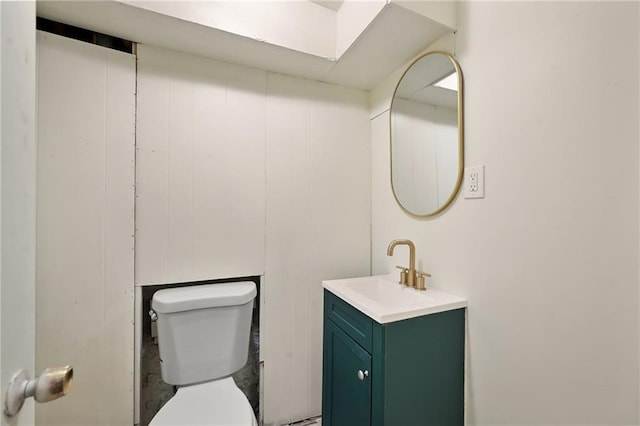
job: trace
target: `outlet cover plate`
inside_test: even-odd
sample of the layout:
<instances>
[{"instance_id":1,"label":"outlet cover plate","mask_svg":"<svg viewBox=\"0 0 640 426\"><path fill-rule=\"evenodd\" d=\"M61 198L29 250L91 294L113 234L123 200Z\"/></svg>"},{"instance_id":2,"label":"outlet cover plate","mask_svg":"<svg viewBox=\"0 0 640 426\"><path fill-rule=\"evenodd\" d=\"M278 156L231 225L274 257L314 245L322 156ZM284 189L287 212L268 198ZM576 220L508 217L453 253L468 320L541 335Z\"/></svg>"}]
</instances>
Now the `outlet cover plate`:
<instances>
[{"instance_id":1,"label":"outlet cover plate","mask_svg":"<svg viewBox=\"0 0 640 426\"><path fill-rule=\"evenodd\" d=\"M463 185L464 191L464 198L467 199L480 198L484 198L484 164L479 166L475 166L465 167L464 172L464 181Z\"/></svg>"}]
</instances>

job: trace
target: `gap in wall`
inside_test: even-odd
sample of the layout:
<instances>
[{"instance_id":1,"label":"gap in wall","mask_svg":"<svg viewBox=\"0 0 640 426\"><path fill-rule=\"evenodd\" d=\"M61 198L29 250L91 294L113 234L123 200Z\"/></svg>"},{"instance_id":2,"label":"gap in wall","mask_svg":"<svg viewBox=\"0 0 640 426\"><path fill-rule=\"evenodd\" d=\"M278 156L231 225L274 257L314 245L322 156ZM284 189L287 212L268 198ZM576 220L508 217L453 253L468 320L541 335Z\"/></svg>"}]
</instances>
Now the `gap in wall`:
<instances>
[{"instance_id":1,"label":"gap in wall","mask_svg":"<svg viewBox=\"0 0 640 426\"><path fill-rule=\"evenodd\" d=\"M41 17L36 17L36 29L73 39L93 44L112 49L132 54L135 54L135 43L131 41L124 39L66 24L46 19Z\"/></svg>"},{"instance_id":2,"label":"gap in wall","mask_svg":"<svg viewBox=\"0 0 640 426\"><path fill-rule=\"evenodd\" d=\"M252 317L248 359L247 364L240 370L233 375L235 382L247 397L257 418L259 419L259 376L260 372L259 359L259 343L260 329L259 325L260 311L260 276L254 276L161 285L142 286L142 325L140 375L140 426L147 426L153 417L168 400L175 395L176 387L162 381L157 340L152 334L152 323L148 313L151 309L151 301L155 292L162 289L198 285L246 281L255 282L258 293L255 298Z\"/></svg>"}]
</instances>

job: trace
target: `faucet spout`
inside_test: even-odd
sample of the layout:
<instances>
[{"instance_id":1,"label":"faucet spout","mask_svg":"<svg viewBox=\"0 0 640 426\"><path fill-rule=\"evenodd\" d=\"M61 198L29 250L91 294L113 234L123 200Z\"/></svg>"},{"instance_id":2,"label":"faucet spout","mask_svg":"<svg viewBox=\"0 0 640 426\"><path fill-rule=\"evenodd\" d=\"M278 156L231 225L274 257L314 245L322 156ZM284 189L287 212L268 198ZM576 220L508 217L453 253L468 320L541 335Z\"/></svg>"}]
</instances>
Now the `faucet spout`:
<instances>
[{"instance_id":1,"label":"faucet spout","mask_svg":"<svg viewBox=\"0 0 640 426\"><path fill-rule=\"evenodd\" d=\"M410 240L406 239L399 239L397 240L393 240L389 245L387 251L387 256L392 256L395 248L398 245L407 245L409 248L409 265L407 277L407 282L402 284L406 284L414 288L416 280L415 257L415 247L414 243Z\"/></svg>"}]
</instances>

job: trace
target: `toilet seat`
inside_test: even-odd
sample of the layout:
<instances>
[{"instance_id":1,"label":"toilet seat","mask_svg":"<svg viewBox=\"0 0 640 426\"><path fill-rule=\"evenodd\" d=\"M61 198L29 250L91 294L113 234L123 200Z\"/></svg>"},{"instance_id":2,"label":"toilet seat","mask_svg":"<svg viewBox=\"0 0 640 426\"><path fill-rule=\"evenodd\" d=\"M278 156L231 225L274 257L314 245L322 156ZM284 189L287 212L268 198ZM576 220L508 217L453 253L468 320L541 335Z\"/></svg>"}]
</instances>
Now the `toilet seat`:
<instances>
[{"instance_id":1,"label":"toilet seat","mask_svg":"<svg viewBox=\"0 0 640 426\"><path fill-rule=\"evenodd\" d=\"M246 397L236 385L232 377L226 378L199 384L179 387L176 394L162 407L150 422L150 426L206 425L217 426L258 426L252 409Z\"/></svg>"}]
</instances>

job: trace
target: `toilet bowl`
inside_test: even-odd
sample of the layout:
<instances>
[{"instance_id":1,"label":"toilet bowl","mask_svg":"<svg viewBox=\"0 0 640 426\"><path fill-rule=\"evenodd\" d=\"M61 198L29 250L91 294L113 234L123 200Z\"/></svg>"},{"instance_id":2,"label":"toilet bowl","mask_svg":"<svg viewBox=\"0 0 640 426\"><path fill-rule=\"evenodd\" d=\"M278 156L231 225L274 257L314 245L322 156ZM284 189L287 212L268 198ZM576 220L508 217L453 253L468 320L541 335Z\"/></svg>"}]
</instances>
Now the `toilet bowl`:
<instances>
[{"instance_id":1,"label":"toilet bowl","mask_svg":"<svg viewBox=\"0 0 640 426\"><path fill-rule=\"evenodd\" d=\"M178 386L177 392L157 413L150 422L150 426L204 425L219 426L258 426L251 406L245 395L236 385L231 375L244 366L247 360L253 302L257 292L254 282L239 282L174 288L157 291L152 298L152 307L157 317L157 326L162 378L165 382Z\"/></svg>"},{"instance_id":2,"label":"toilet bowl","mask_svg":"<svg viewBox=\"0 0 640 426\"><path fill-rule=\"evenodd\" d=\"M220 426L254 426L258 425L251 406L243 393L236 385L233 378L227 378L201 384L180 387L177 392L161 409L151 421L150 426L174 426L178 425L191 426L213 425Z\"/></svg>"}]
</instances>

